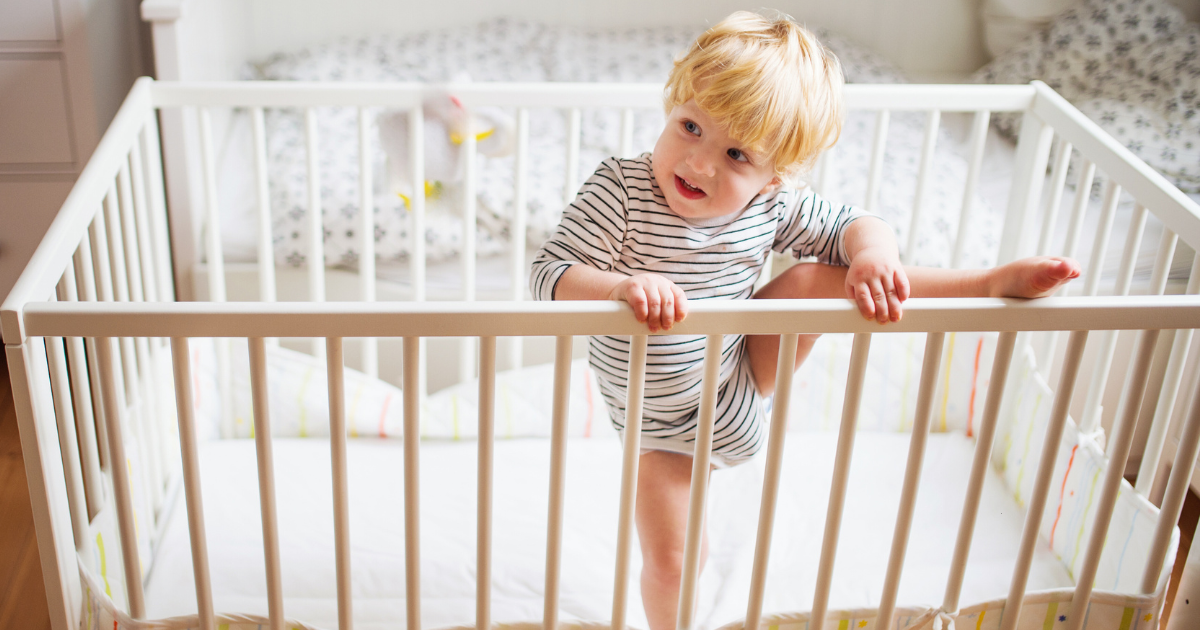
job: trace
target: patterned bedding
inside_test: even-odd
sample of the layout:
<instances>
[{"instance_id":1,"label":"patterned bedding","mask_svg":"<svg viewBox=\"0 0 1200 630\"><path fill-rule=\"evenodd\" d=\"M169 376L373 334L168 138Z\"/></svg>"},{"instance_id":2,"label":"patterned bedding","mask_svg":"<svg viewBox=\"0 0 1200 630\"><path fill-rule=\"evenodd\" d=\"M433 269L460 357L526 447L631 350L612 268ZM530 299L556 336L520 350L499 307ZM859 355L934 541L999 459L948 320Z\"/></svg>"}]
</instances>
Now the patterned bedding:
<instances>
[{"instance_id":1,"label":"patterned bedding","mask_svg":"<svg viewBox=\"0 0 1200 630\"><path fill-rule=\"evenodd\" d=\"M402 36L384 36L331 42L292 53L277 54L247 68L245 78L268 80L339 81L515 81L664 82L675 55L693 39L700 27L668 27L595 31L499 19L469 26ZM325 237L324 264L354 269L359 257L357 113L351 108L319 108L321 184ZM275 260L279 266L307 266L307 176L303 114L295 110L275 109L266 114ZM534 248L548 236L561 214L566 165L566 115L561 110L531 109L527 243ZM967 164L945 130L939 139L922 216L923 227L914 261L920 264L946 265L957 228ZM877 212L894 226L900 242L905 244L915 187L925 116L919 113L893 114ZM254 260L256 226L251 183L242 182L253 170L236 166L236 154L249 145L248 122L236 122L227 153L233 164L223 166L224 209L222 226L227 260ZM508 252L513 199L513 157L479 158L477 246L480 257ZM866 112L850 114L837 154L828 197L850 203L863 203L875 116ZM375 133L375 239L379 262L406 261L410 247L410 218L403 199L385 190L385 158ZM463 231L459 199L452 191L427 203L426 247L429 262L453 259L460 250ZM619 112L584 110L577 182L583 180L603 158L618 153L620 131ZM823 30L818 36L840 57L848 82L899 83L906 79L877 54ZM965 266L978 268L994 262L1000 221L997 209L976 201ZM659 111L636 111L632 147L638 152L651 150L664 118Z\"/></svg>"}]
</instances>

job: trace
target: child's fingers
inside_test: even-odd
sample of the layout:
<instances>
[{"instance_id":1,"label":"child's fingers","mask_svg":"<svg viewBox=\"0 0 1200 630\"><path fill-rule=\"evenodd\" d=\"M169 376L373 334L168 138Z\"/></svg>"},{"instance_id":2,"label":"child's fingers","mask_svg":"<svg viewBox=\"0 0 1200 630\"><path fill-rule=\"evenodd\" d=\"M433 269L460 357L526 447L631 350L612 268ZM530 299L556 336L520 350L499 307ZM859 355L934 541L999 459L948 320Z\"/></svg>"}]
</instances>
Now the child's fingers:
<instances>
[{"instance_id":1,"label":"child's fingers","mask_svg":"<svg viewBox=\"0 0 1200 630\"><path fill-rule=\"evenodd\" d=\"M645 321L649 326L650 332L656 332L660 325L662 302L660 293L657 287L648 287L645 292L647 299L647 315Z\"/></svg>"},{"instance_id":2,"label":"child's fingers","mask_svg":"<svg viewBox=\"0 0 1200 630\"><path fill-rule=\"evenodd\" d=\"M888 307L887 292L882 284L879 280L875 280L870 283L871 298L875 309L875 319L880 323L887 323L889 316Z\"/></svg>"},{"instance_id":3,"label":"child's fingers","mask_svg":"<svg viewBox=\"0 0 1200 630\"><path fill-rule=\"evenodd\" d=\"M648 316L648 301L644 289L640 286L636 284L631 284L626 291L625 300L631 307L637 321L641 323L646 323Z\"/></svg>"},{"instance_id":4,"label":"child's fingers","mask_svg":"<svg viewBox=\"0 0 1200 630\"><path fill-rule=\"evenodd\" d=\"M886 295L888 312L888 320L894 322L898 322L902 316L901 303L897 289L891 282L885 282L884 287Z\"/></svg>"},{"instance_id":5,"label":"child's fingers","mask_svg":"<svg viewBox=\"0 0 1200 630\"><path fill-rule=\"evenodd\" d=\"M853 291L853 297L864 317L869 320L875 318L876 313L874 303L869 286L865 283L861 283L854 286Z\"/></svg>"},{"instance_id":6,"label":"child's fingers","mask_svg":"<svg viewBox=\"0 0 1200 630\"><path fill-rule=\"evenodd\" d=\"M903 268L896 269L894 276L894 283L896 290L896 294L900 301L906 301L911 296L911 289L907 275Z\"/></svg>"},{"instance_id":7,"label":"child's fingers","mask_svg":"<svg viewBox=\"0 0 1200 630\"><path fill-rule=\"evenodd\" d=\"M661 304L660 313L660 321L662 330L668 330L673 326L675 314L674 296L669 286L662 286L659 291Z\"/></svg>"},{"instance_id":8,"label":"child's fingers","mask_svg":"<svg viewBox=\"0 0 1200 630\"><path fill-rule=\"evenodd\" d=\"M683 290L676 285L672 284L671 289L674 297L675 311L674 319L677 323L683 321L687 314L687 297Z\"/></svg>"}]
</instances>

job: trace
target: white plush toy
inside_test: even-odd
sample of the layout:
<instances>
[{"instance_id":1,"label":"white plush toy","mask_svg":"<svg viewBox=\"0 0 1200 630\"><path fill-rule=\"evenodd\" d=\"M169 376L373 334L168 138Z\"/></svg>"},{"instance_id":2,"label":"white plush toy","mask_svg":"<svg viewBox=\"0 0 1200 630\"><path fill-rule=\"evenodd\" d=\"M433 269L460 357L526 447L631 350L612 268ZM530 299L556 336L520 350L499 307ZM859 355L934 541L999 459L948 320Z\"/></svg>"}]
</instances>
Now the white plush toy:
<instances>
[{"instance_id":1,"label":"white plush toy","mask_svg":"<svg viewBox=\"0 0 1200 630\"><path fill-rule=\"evenodd\" d=\"M451 94L428 99L423 103L425 175L424 193L427 200L452 199L463 179L465 166L465 152L461 147L468 133L473 133L476 139L478 154L490 157L501 157L512 153L515 143L515 125L511 117L500 108L484 107L468 112L459 99ZM378 120L380 139L387 158L387 185L389 192L400 197L408 209L412 208L411 200L415 190L411 177L409 138L409 114L403 110L382 113Z\"/></svg>"}]
</instances>

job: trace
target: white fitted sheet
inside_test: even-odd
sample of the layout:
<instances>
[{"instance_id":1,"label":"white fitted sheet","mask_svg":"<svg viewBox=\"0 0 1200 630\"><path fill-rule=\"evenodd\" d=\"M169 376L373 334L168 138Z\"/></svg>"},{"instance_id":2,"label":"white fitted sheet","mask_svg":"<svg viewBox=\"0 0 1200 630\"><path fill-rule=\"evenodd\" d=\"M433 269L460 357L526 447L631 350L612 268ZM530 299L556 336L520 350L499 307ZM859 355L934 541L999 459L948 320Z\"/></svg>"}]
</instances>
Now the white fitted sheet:
<instances>
[{"instance_id":1,"label":"white fitted sheet","mask_svg":"<svg viewBox=\"0 0 1200 630\"><path fill-rule=\"evenodd\" d=\"M421 446L421 526L422 626L428 628L474 623L476 448L475 442L425 442ZM286 616L322 627L335 628L337 616L328 441L318 439L280 439L274 443ZM405 618L401 441L350 440L351 545L355 627L392 628ZM560 609L564 619L609 620L611 609L621 452L616 434L608 431L601 437L568 441L566 516ZM492 618L497 622L541 620L549 458L548 440L503 440L496 444ZM217 612L267 613L253 440L223 440L202 444L201 469L209 551ZM906 433L858 433L830 603L832 608L875 607L880 598L910 436ZM804 611L811 608L837 435L830 433L789 433L764 612ZM712 628L745 616L764 459L760 458L742 467L714 472L708 506L710 557L701 579L698 616L701 627ZM941 603L974 443L961 434L931 434L898 604L936 606ZM961 600L964 605L1006 596L1024 515L997 477L988 474ZM196 612L184 501L177 501L147 585L147 612L151 619ZM1027 588L1031 591L1072 585L1062 564L1039 544ZM641 557L634 546L629 619L631 626L647 628L636 583Z\"/></svg>"}]
</instances>

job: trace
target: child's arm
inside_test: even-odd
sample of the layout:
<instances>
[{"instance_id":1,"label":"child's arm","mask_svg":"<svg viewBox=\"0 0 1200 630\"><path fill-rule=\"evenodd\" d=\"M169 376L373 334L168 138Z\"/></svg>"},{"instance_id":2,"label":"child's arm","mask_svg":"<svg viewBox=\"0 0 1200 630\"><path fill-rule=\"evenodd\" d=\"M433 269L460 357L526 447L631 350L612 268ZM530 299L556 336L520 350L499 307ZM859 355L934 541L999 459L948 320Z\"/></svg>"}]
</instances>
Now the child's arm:
<instances>
[{"instance_id":1,"label":"child's arm","mask_svg":"<svg viewBox=\"0 0 1200 630\"><path fill-rule=\"evenodd\" d=\"M856 302L863 316L868 319L874 319L881 323L899 321L902 315L901 302L907 300L910 294L910 284L899 258L897 245L891 229L883 220L869 216L859 218L846 226L844 246L850 262L846 277L845 288L847 297Z\"/></svg>"},{"instance_id":2,"label":"child's arm","mask_svg":"<svg viewBox=\"0 0 1200 630\"><path fill-rule=\"evenodd\" d=\"M627 302L633 310L637 321L647 323L651 333L660 330L670 330L674 323L684 319L687 312L686 295L676 284L658 274L646 273L629 276L617 273L604 271L580 264L571 266L562 274L555 291L554 300L614 300Z\"/></svg>"}]
</instances>

